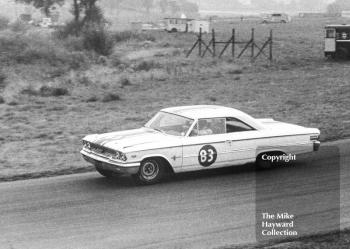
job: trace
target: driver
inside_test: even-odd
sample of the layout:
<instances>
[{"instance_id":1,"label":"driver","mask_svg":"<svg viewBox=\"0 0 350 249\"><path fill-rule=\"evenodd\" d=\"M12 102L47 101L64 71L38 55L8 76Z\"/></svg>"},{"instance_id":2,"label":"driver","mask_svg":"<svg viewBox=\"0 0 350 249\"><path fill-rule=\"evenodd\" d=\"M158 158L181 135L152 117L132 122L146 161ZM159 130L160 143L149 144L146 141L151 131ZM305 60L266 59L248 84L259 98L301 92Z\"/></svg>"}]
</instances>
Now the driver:
<instances>
[{"instance_id":1,"label":"driver","mask_svg":"<svg viewBox=\"0 0 350 249\"><path fill-rule=\"evenodd\" d=\"M210 128L210 123L206 120L199 120L199 131L198 135L209 135L213 134L212 128L211 130Z\"/></svg>"}]
</instances>

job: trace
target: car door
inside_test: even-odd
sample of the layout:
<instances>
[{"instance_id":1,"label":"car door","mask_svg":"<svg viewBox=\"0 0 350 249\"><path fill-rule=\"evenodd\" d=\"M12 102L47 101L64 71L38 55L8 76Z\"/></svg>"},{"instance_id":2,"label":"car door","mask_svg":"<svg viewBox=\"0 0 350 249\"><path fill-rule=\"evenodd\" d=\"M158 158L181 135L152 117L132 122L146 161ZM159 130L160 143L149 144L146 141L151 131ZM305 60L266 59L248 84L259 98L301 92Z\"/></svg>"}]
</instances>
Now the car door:
<instances>
[{"instance_id":1,"label":"car door","mask_svg":"<svg viewBox=\"0 0 350 249\"><path fill-rule=\"evenodd\" d=\"M227 135L226 137L229 143L229 157L232 165L238 165L246 163L255 161L258 137L261 135L257 130L245 123L239 119L232 117L226 117L226 131Z\"/></svg>"},{"instance_id":2,"label":"car door","mask_svg":"<svg viewBox=\"0 0 350 249\"><path fill-rule=\"evenodd\" d=\"M199 170L207 168L216 168L224 166L230 163L230 143L227 139L225 124L225 118L212 118L208 119L199 119L188 136L184 137L183 148L183 162L182 171Z\"/></svg>"}]
</instances>

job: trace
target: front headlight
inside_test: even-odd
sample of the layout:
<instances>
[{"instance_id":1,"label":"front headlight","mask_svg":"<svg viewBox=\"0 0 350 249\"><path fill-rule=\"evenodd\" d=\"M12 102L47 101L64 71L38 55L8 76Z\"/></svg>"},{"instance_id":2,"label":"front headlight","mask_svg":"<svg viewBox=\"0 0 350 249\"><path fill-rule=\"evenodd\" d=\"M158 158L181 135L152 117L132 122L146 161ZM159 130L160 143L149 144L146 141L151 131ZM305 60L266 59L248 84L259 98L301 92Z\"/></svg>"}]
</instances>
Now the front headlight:
<instances>
[{"instance_id":1,"label":"front headlight","mask_svg":"<svg viewBox=\"0 0 350 249\"><path fill-rule=\"evenodd\" d=\"M119 151L117 151L116 150L115 155L112 156L112 159L120 160L125 161L127 161L127 158L125 154Z\"/></svg>"},{"instance_id":2,"label":"front headlight","mask_svg":"<svg viewBox=\"0 0 350 249\"><path fill-rule=\"evenodd\" d=\"M83 146L85 148L91 149L91 145L88 141L82 140Z\"/></svg>"}]
</instances>

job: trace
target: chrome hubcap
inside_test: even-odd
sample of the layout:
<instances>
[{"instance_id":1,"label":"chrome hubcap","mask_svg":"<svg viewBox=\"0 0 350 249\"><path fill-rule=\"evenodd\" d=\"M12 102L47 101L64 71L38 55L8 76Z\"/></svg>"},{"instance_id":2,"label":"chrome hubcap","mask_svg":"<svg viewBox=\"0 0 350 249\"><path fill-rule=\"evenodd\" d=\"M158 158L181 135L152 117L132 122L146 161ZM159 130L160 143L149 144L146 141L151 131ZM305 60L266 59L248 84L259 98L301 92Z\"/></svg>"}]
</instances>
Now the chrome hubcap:
<instances>
[{"instance_id":1,"label":"chrome hubcap","mask_svg":"<svg viewBox=\"0 0 350 249\"><path fill-rule=\"evenodd\" d=\"M158 165L154 162L147 162L143 165L141 173L143 177L147 180L151 180L155 178L158 175L159 169Z\"/></svg>"}]
</instances>

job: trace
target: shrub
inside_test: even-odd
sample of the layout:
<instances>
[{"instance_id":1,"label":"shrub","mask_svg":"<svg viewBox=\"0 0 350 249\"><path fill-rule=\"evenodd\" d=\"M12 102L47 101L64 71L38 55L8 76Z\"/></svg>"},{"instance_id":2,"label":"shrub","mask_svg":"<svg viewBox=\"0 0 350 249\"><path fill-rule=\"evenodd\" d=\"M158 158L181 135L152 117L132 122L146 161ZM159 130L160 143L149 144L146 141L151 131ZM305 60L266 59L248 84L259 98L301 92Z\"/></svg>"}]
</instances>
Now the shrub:
<instances>
[{"instance_id":1,"label":"shrub","mask_svg":"<svg viewBox=\"0 0 350 249\"><path fill-rule=\"evenodd\" d=\"M115 53L110 56L110 61L112 66L117 67L124 63L121 59L121 55Z\"/></svg>"},{"instance_id":2,"label":"shrub","mask_svg":"<svg viewBox=\"0 0 350 249\"><path fill-rule=\"evenodd\" d=\"M37 93L39 92L34 89L35 88L30 87L28 87L24 89L19 93L23 94L35 96L40 95Z\"/></svg>"},{"instance_id":3,"label":"shrub","mask_svg":"<svg viewBox=\"0 0 350 249\"><path fill-rule=\"evenodd\" d=\"M232 74L241 74L244 72L240 69L231 69L227 71L227 73Z\"/></svg>"},{"instance_id":4,"label":"shrub","mask_svg":"<svg viewBox=\"0 0 350 249\"><path fill-rule=\"evenodd\" d=\"M8 60L12 60L15 56L19 54L24 50L26 46L26 42L18 35L12 32L8 31L5 31L0 33L0 59L7 62Z\"/></svg>"},{"instance_id":5,"label":"shrub","mask_svg":"<svg viewBox=\"0 0 350 249\"><path fill-rule=\"evenodd\" d=\"M102 102L106 102L117 101L121 100L120 96L117 94L111 93L106 94L102 99Z\"/></svg>"},{"instance_id":6,"label":"shrub","mask_svg":"<svg viewBox=\"0 0 350 249\"><path fill-rule=\"evenodd\" d=\"M77 81L79 84L87 86L93 84L93 82L88 76L84 75L83 76L79 76L77 79Z\"/></svg>"},{"instance_id":7,"label":"shrub","mask_svg":"<svg viewBox=\"0 0 350 249\"><path fill-rule=\"evenodd\" d=\"M83 34L83 42L84 48L88 50L92 50L99 54L106 56L112 54L114 45L114 42L112 37L105 29L101 28L98 28L94 29L93 28L86 30Z\"/></svg>"},{"instance_id":8,"label":"shrub","mask_svg":"<svg viewBox=\"0 0 350 249\"><path fill-rule=\"evenodd\" d=\"M66 49L70 51L83 51L85 50L83 42L83 37L71 36L69 36L64 39L63 40L63 44Z\"/></svg>"},{"instance_id":9,"label":"shrub","mask_svg":"<svg viewBox=\"0 0 350 249\"><path fill-rule=\"evenodd\" d=\"M71 36L75 36L76 37L79 35L80 31L82 28L82 23L80 22L75 22L74 20L72 21L67 23L67 24L55 31L54 35L58 38L61 39L65 39Z\"/></svg>"},{"instance_id":10,"label":"shrub","mask_svg":"<svg viewBox=\"0 0 350 249\"><path fill-rule=\"evenodd\" d=\"M145 41L152 41L152 42L156 41L156 38L150 34L146 33L139 33L131 31L122 31L120 32L115 32L113 36L115 42L122 42L130 40Z\"/></svg>"},{"instance_id":11,"label":"shrub","mask_svg":"<svg viewBox=\"0 0 350 249\"><path fill-rule=\"evenodd\" d=\"M89 59L85 53L81 51L70 51L65 47L64 42L56 39L52 39L50 35L46 33L38 32L32 30L25 33L17 33L7 30L0 33L0 62L5 63L9 65L14 62L24 64L32 64L39 63L46 64L57 67L67 66L76 69L88 66Z\"/></svg>"},{"instance_id":12,"label":"shrub","mask_svg":"<svg viewBox=\"0 0 350 249\"><path fill-rule=\"evenodd\" d=\"M39 91L40 95L44 97L53 96L59 96L68 95L68 89L62 87L58 87L42 86Z\"/></svg>"},{"instance_id":13,"label":"shrub","mask_svg":"<svg viewBox=\"0 0 350 249\"><path fill-rule=\"evenodd\" d=\"M16 21L10 25L9 24L10 29L14 32L24 32L28 30L29 28L29 24L26 23L20 20L18 20Z\"/></svg>"},{"instance_id":14,"label":"shrub","mask_svg":"<svg viewBox=\"0 0 350 249\"><path fill-rule=\"evenodd\" d=\"M160 68L160 64L155 62L152 60L150 61L142 61L136 65L134 69L136 70L134 71L148 71L152 69L153 68Z\"/></svg>"},{"instance_id":15,"label":"shrub","mask_svg":"<svg viewBox=\"0 0 350 249\"><path fill-rule=\"evenodd\" d=\"M1 16L0 17L0 30L3 30L7 28L9 24L9 19L7 17Z\"/></svg>"},{"instance_id":16,"label":"shrub","mask_svg":"<svg viewBox=\"0 0 350 249\"><path fill-rule=\"evenodd\" d=\"M132 85L131 84L130 80L126 77L124 77L120 79L121 88L124 88L126 86Z\"/></svg>"},{"instance_id":17,"label":"shrub","mask_svg":"<svg viewBox=\"0 0 350 249\"><path fill-rule=\"evenodd\" d=\"M69 58L69 66L73 69L85 68L88 67L89 59L86 55L85 53L81 52L72 52L68 58Z\"/></svg>"},{"instance_id":18,"label":"shrub","mask_svg":"<svg viewBox=\"0 0 350 249\"><path fill-rule=\"evenodd\" d=\"M92 96L87 99L86 98L86 102L95 102L99 99L95 96Z\"/></svg>"},{"instance_id":19,"label":"shrub","mask_svg":"<svg viewBox=\"0 0 350 249\"><path fill-rule=\"evenodd\" d=\"M52 96L59 96L68 95L68 89L61 87L42 86L39 90L36 90L31 87L26 88L21 91L22 94L25 94L35 96L49 97Z\"/></svg>"},{"instance_id":20,"label":"shrub","mask_svg":"<svg viewBox=\"0 0 350 249\"><path fill-rule=\"evenodd\" d=\"M6 80L7 76L1 71L0 72L0 90L6 87Z\"/></svg>"}]
</instances>

